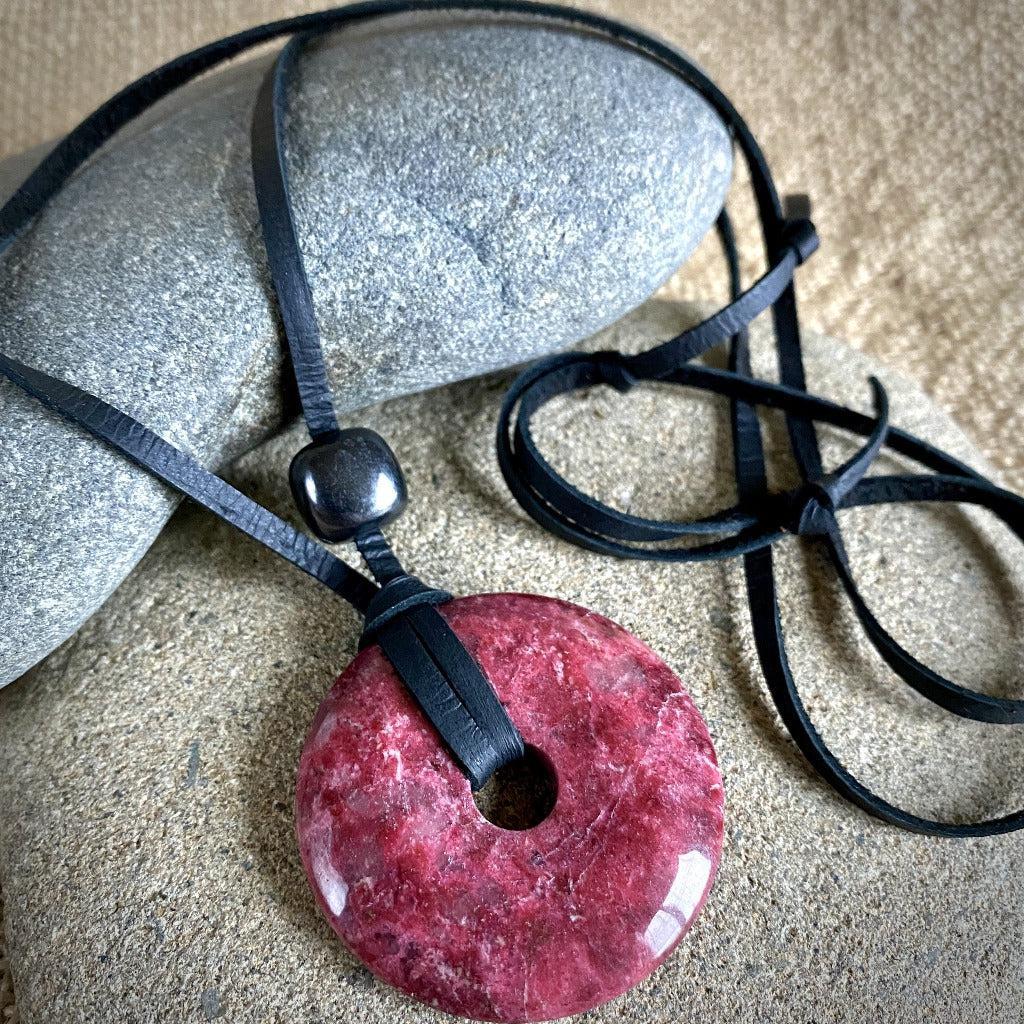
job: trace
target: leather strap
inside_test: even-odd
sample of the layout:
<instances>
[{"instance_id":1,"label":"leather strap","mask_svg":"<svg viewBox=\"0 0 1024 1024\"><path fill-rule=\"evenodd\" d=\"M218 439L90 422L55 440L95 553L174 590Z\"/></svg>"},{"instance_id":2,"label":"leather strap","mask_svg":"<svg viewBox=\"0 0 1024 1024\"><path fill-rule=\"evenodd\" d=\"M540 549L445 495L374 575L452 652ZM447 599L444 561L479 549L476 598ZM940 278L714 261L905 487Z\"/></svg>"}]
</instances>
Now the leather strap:
<instances>
[{"instance_id":1,"label":"leather strap","mask_svg":"<svg viewBox=\"0 0 1024 1024\"><path fill-rule=\"evenodd\" d=\"M524 742L478 664L435 607L452 598L450 594L425 587L419 580L406 574L382 535L376 530L367 530L357 537L357 546L381 587L367 610L361 646L373 642L380 646L468 776L473 790L481 787L497 769L525 755Z\"/></svg>"},{"instance_id":2,"label":"leather strap","mask_svg":"<svg viewBox=\"0 0 1024 1024\"><path fill-rule=\"evenodd\" d=\"M255 190L268 261L304 417L311 438L335 435L339 429L320 341L319 327L294 222L282 128L286 110L286 81L306 36L296 36L287 43L263 80L254 109L251 128L251 156Z\"/></svg>"}]
</instances>

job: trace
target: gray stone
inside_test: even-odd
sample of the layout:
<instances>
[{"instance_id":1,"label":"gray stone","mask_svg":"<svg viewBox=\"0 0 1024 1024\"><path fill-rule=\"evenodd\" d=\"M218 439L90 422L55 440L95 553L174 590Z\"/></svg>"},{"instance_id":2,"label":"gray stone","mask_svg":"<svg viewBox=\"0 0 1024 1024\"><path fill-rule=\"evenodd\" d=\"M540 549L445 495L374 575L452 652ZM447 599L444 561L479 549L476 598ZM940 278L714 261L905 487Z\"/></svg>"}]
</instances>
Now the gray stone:
<instances>
[{"instance_id":1,"label":"gray stone","mask_svg":"<svg viewBox=\"0 0 1024 1024\"><path fill-rule=\"evenodd\" d=\"M435 14L374 31L348 32L315 45L301 64L293 87L289 148L298 221L339 404L346 410L524 360L588 336L639 304L687 257L719 211L731 172L730 139L705 101L653 63L601 40L526 23L502 24ZM0 266L0 345L7 353L85 387L129 411L213 468L223 465L281 426L280 347L250 180L247 121L266 57L196 83L130 128L74 179ZM146 474L53 417L4 382L0 389L0 684L12 680L66 639L105 601L154 540L178 500Z\"/></svg>"}]
</instances>

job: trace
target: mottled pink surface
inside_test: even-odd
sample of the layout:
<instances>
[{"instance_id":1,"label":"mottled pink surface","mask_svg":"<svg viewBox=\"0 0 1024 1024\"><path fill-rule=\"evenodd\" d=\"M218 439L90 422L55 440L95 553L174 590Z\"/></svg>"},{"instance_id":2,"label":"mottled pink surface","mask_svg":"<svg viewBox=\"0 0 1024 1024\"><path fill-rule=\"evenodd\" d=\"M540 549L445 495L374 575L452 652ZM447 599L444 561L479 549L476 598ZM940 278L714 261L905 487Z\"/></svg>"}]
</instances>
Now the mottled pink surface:
<instances>
[{"instance_id":1,"label":"mottled pink surface","mask_svg":"<svg viewBox=\"0 0 1024 1024\"><path fill-rule=\"evenodd\" d=\"M720 858L724 793L714 751L702 718L676 675L640 641L600 615L561 601L518 593L459 598L441 611L479 661L527 742L545 752L557 771L558 799L549 818L528 831L505 831L481 817L468 785L376 646L363 651L342 674L316 715L301 757L297 787L297 829L301 855L320 906L338 935L375 974L414 997L450 1013L496 1021L537 1021L581 1012L619 994L651 973L671 951L704 903Z\"/></svg>"}]
</instances>

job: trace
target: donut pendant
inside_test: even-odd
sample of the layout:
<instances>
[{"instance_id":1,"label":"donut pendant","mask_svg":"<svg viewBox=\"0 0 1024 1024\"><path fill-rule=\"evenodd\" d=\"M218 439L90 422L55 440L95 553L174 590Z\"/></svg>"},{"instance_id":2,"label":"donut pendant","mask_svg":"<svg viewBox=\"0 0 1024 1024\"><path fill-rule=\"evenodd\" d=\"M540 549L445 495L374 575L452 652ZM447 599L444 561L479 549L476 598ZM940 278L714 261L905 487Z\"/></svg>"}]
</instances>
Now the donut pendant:
<instances>
[{"instance_id":1,"label":"donut pendant","mask_svg":"<svg viewBox=\"0 0 1024 1024\"><path fill-rule=\"evenodd\" d=\"M603 1003L644 979L667 957L703 906L720 860L724 788L706 725L677 676L637 638L594 612L558 600L521 594L492 594L456 599L440 610L478 661L528 744L528 756L501 774L517 770L527 798L502 810L500 792L486 819L479 808L492 784L476 796L377 647L364 649L341 675L315 716L300 762L295 800L300 854L319 906L338 935L374 974L413 997L448 1013L489 1021L539 1021L574 1014Z\"/></svg>"}]
</instances>

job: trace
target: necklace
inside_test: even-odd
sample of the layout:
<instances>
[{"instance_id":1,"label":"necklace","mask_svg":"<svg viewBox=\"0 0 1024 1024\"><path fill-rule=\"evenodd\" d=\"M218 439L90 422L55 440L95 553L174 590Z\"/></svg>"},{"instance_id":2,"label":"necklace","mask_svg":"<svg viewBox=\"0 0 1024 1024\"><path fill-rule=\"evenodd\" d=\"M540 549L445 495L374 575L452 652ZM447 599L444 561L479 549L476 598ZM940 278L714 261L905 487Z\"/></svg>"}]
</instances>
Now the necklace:
<instances>
[{"instance_id":1,"label":"necklace","mask_svg":"<svg viewBox=\"0 0 1024 1024\"><path fill-rule=\"evenodd\" d=\"M723 793L710 736L681 682L661 659L624 630L593 612L556 600L521 593L456 598L407 574L382 533L408 502L399 462L380 434L339 427L320 347L317 319L292 216L284 128L289 74L308 39L334 28L406 12L447 10L510 13L598 33L660 64L701 93L721 116L747 161L764 232L769 270L744 291L728 213L717 222L730 277L731 302L713 317L639 355L573 353L546 358L520 375L501 406L497 438L498 461L509 488L531 518L568 541L617 557L685 561L743 557L756 646L770 692L793 738L826 782L873 815L902 827L939 836L992 835L1024 826L1024 811L971 826L917 818L868 791L836 759L811 724L788 666L772 568L772 547L789 534L811 538L823 545L869 639L893 670L925 697L960 716L998 723L1024 722L1024 702L991 698L957 686L918 662L886 633L859 594L842 540L838 513L855 506L927 501L964 502L987 508L1024 538L1024 502L945 453L889 424L885 390L873 379L873 418L809 394L804 377L792 276L818 246L806 198L779 199L760 148L728 100L700 70L665 44L609 19L557 6L492 0L381 0L270 23L208 45L157 69L110 100L64 139L0 211L0 254L7 249L80 164L130 119L188 80L262 41L292 35L258 92L252 124L253 175L267 256L310 443L292 461L289 480L304 521L321 542L355 542L372 579L240 493L134 419L101 399L0 354L0 373L42 402L321 581L365 616L361 649L316 713L300 761L296 800L298 845L318 903L337 933L379 977L448 1012L492 1020L536 1020L580 1012L635 985L668 956L707 898L721 854ZM530 420L550 399L575 389L607 385L624 392L651 380L711 391L731 401L738 504L694 522L663 522L632 516L596 501L554 472L531 437ZM501 828L480 816L473 794L517 770L542 791L543 818ZM782 409L802 485L779 495L768 491L757 405ZM750 370L747 325L771 307L782 382L756 380ZM815 424L834 425L866 439L858 452L835 470L823 469ZM926 474L865 475L885 445L922 465ZM711 370L694 359L723 342L730 344L729 370Z\"/></svg>"}]
</instances>

